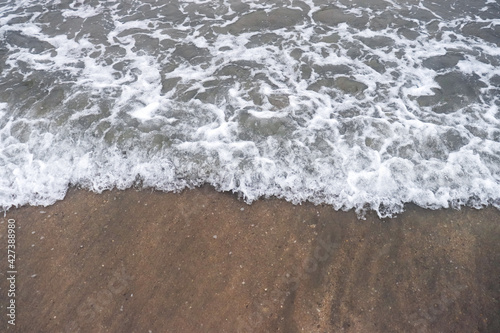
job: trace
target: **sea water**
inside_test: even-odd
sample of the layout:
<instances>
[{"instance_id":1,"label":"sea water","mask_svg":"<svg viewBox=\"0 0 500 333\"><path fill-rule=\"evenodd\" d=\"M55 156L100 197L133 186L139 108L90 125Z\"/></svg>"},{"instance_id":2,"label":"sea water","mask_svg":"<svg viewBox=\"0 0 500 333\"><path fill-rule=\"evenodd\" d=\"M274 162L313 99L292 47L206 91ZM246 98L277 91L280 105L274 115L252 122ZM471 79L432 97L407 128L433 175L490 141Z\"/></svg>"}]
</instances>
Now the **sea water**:
<instances>
[{"instance_id":1,"label":"sea water","mask_svg":"<svg viewBox=\"0 0 500 333\"><path fill-rule=\"evenodd\" d=\"M5 0L0 3L0 206L5 210L18 205L47 205L63 198L69 186L77 186L95 191L136 186L173 192L209 183L218 190L236 192L249 203L259 198L274 196L296 203L307 201L331 205L336 209L355 209L359 214L374 209L382 218L402 211L407 202L430 208L492 205L500 209L500 3L495 0L432 1L428 0L273 0L205 0L157 1L153 0Z\"/></svg>"}]
</instances>

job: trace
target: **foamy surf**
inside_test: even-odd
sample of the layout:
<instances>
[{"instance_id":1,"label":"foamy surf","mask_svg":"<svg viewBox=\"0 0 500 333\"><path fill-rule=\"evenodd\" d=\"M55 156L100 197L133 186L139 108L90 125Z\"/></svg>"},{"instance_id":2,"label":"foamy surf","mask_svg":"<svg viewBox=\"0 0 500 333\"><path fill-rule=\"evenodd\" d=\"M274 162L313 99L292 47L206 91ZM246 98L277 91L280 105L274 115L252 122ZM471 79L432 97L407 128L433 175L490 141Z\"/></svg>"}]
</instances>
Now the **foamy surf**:
<instances>
[{"instance_id":1,"label":"foamy surf","mask_svg":"<svg viewBox=\"0 0 500 333\"><path fill-rule=\"evenodd\" d=\"M237 192L249 203L261 197L277 196L295 203L309 201L331 205L336 209L354 209L359 213L374 209L382 218L402 211L406 202L429 208L492 205L500 209L500 63L500 6L491 0L437 5L427 1L239 1L189 1L155 2L131 1L8 1L0 6L0 204L4 210L21 205L48 205L63 198L69 186L78 186L99 192L116 187L122 189L138 185L168 192L209 183L219 190Z\"/></svg>"}]
</instances>

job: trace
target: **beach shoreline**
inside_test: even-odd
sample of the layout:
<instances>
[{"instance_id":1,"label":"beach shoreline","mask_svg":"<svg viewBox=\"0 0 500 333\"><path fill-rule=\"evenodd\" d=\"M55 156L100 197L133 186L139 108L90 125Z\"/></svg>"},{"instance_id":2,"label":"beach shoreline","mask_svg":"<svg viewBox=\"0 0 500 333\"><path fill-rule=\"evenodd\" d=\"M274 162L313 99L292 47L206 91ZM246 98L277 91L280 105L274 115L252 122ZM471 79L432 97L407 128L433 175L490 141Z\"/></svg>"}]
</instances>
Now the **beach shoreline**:
<instances>
[{"instance_id":1,"label":"beach shoreline","mask_svg":"<svg viewBox=\"0 0 500 333\"><path fill-rule=\"evenodd\" d=\"M16 227L16 326L7 324L7 302L1 305L3 327L12 332L215 332L495 332L500 330L498 303L500 296L500 211L490 207L478 210L472 208L431 210L408 205L405 212L392 219L380 219L372 211L361 221L354 212L338 212L327 206L308 203L296 205L274 198L257 200L249 206L232 193L221 193L208 186L176 193L131 189L106 191L100 194L72 188L65 198L48 207L27 206L9 210L0 221L0 241L6 249L8 222L14 219ZM3 293L7 291L7 261L3 260L0 286Z\"/></svg>"}]
</instances>

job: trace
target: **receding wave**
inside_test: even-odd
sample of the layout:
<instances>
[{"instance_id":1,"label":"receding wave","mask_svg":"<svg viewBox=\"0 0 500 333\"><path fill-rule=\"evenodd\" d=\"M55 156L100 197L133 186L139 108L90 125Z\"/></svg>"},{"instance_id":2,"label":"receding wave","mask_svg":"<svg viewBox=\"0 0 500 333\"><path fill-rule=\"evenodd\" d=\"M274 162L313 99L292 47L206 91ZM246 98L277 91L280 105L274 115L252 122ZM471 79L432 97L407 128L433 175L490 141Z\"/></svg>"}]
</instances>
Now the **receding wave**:
<instances>
[{"instance_id":1,"label":"receding wave","mask_svg":"<svg viewBox=\"0 0 500 333\"><path fill-rule=\"evenodd\" d=\"M170 192L209 183L219 190L238 192L247 202L272 195L297 203L305 201L329 204L336 209L377 212L382 218L402 211L407 202L430 208L492 205L500 209L500 4L491 0L443 2L406 0L304 1L167 1L12 1L0 3L0 205L5 210L18 205L47 205L63 198L70 185L97 191L141 186Z\"/></svg>"}]
</instances>

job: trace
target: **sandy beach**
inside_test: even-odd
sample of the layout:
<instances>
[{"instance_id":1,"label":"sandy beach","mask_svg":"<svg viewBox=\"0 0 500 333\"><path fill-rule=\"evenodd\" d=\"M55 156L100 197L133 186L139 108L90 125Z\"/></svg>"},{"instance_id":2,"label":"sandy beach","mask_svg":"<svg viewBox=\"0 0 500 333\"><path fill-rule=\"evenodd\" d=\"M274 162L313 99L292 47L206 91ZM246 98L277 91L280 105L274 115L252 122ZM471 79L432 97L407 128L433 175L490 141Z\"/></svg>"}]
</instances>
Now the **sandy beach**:
<instances>
[{"instance_id":1,"label":"sandy beach","mask_svg":"<svg viewBox=\"0 0 500 333\"><path fill-rule=\"evenodd\" d=\"M278 199L264 199L248 205L231 193L219 193L208 186L175 194L142 190L110 191L99 194L72 189L64 200L48 207L25 207L10 210L0 221L0 239L6 252L8 219L14 219L16 226L16 326L7 324L7 261L3 255L0 284L2 296L2 328L9 332L376 332L500 332L499 296L500 291L500 212L493 208L431 211L409 206L406 212L397 218L381 220L369 213L365 220L359 220L353 212L336 212L331 207L306 204L297 206Z\"/></svg>"},{"instance_id":2,"label":"sandy beach","mask_svg":"<svg viewBox=\"0 0 500 333\"><path fill-rule=\"evenodd\" d=\"M169 1L121 0L68 1L0 0L0 208L8 211L0 216L0 333L266 333L500 333L500 0L454 1L417 0ZM446 209L457 202L484 208ZM362 220L355 213L364 207L371 209ZM379 218L404 209L395 218Z\"/></svg>"}]
</instances>

